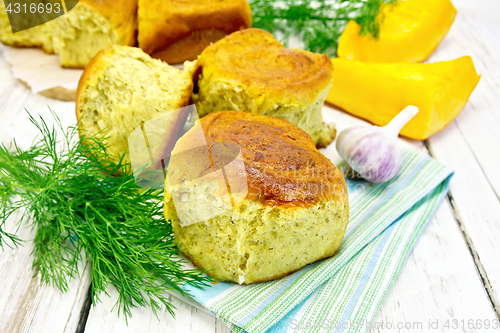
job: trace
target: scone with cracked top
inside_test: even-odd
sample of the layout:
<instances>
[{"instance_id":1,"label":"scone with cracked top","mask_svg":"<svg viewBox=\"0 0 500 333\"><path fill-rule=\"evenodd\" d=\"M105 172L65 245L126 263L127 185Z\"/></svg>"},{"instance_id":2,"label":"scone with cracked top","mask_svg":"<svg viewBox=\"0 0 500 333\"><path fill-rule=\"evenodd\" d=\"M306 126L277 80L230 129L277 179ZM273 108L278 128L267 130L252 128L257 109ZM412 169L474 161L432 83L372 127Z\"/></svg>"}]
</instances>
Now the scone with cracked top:
<instances>
[{"instance_id":1,"label":"scone with cracked top","mask_svg":"<svg viewBox=\"0 0 500 333\"><path fill-rule=\"evenodd\" d=\"M347 188L342 174L316 147L310 135L287 121L277 118L236 111L225 111L208 114L176 143L168 169L164 211L166 219L171 220L177 244L182 252L196 265L219 279L244 284L267 281L279 278L298 270L308 264L334 255L343 239L349 215ZM225 154L215 150L216 144L238 146L239 150L228 149ZM227 207L214 216L214 208ZM243 168L234 167L238 158ZM246 188L240 187L242 178L245 182ZM186 223L183 218L194 220ZM228 192L232 198L227 199Z\"/></svg>"}]
</instances>

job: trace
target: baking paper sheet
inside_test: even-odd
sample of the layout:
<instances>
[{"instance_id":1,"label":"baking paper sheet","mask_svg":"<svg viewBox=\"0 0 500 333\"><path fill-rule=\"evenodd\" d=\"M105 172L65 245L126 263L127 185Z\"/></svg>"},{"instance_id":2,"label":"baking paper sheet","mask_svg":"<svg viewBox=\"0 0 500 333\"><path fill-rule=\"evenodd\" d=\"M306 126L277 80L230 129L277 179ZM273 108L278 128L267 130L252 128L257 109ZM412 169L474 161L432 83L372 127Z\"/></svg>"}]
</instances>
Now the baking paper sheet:
<instances>
[{"instance_id":1,"label":"baking paper sheet","mask_svg":"<svg viewBox=\"0 0 500 333\"><path fill-rule=\"evenodd\" d=\"M66 101L75 101L78 83L83 71L82 69L68 69L60 67L59 56L54 54L52 55L47 54L40 49L34 48L16 48L7 46L0 43L0 48L3 48L3 52L4 56L11 67L13 76L31 89L32 92L56 99ZM183 64L177 64L172 66L179 69L183 69Z\"/></svg>"},{"instance_id":2,"label":"baking paper sheet","mask_svg":"<svg viewBox=\"0 0 500 333\"><path fill-rule=\"evenodd\" d=\"M37 93L48 97L66 101L75 101L78 82L84 70L77 69L65 69L60 67L58 55L50 55L43 52L42 50L34 48L16 48L7 46L0 44L0 47L4 47L3 53L12 70L13 76L29 87L33 93Z\"/></svg>"}]
</instances>

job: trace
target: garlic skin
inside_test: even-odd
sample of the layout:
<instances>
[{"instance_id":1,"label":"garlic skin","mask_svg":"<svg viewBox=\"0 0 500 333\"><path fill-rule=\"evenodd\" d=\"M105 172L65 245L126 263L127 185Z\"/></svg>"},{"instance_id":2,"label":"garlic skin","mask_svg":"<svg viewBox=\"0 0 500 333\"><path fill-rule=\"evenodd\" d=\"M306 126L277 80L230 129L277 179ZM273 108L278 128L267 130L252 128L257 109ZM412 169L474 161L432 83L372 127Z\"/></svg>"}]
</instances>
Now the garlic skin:
<instances>
[{"instance_id":1,"label":"garlic skin","mask_svg":"<svg viewBox=\"0 0 500 333\"><path fill-rule=\"evenodd\" d=\"M397 138L402 127L418 113L418 108L414 106L408 106L395 117L389 124L384 127L372 126L355 126L345 129L339 136L336 143L336 147L339 154L353 170L354 170L363 178L373 183L380 183L388 181L397 176L401 170L402 162L402 153Z\"/></svg>"},{"instance_id":2,"label":"garlic skin","mask_svg":"<svg viewBox=\"0 0 500 333\"><path fill-rule=\"evenodd\" d=\"M398 175L402 164L402 154L397 142L387 137L379 128L364 126L357 126L348 128L340 134L337 140L336 147L339 154L347 163L353 169L364 179L374 183L380 183L388 181Z\"/></svg>"}]
</instances>

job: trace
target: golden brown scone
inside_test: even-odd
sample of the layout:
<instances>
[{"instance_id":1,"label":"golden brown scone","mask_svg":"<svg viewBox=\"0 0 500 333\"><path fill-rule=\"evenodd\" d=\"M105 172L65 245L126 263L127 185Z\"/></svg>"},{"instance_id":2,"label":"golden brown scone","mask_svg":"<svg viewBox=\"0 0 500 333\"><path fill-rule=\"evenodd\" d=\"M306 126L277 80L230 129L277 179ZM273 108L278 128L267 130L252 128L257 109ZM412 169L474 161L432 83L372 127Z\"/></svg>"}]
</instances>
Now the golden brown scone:
<instances>
[{"instance_id":1,"label":"golden brown scone","mask_svg":"<svg viewBox=\"0 0 500 333\"><path fill-rule=\"evenodd\" d=\"M187 62L184 70L176 69L157 59L153 59L139 48L115 45L98 53L85 69L78 86L76 104L76 112L80 133L89 136L96 134L109 137L104 141L109 145L108 151L111 155L117 158L124 154L126 162L130 162L129 153L129 135L138 127L146 125L151 119L158 125L147 131L151 144L155 143L158 150L166 150L175 143L177 133L184 119L179 118L173 111L188 105L192 88L192 63ZM159 120L158 116L168 114L172 114L171 118L164 117Z\"/></svg>"},{"instance_id":2,"label":"golden brown scone","mask_svg":"<svg viewBox=\"0 0 500 333\"><path fill-rule=\"evenodd\" d=\"M181 63L187 60L195 60L202 50L210 44L235 31L246 28L251 27L251 11L247 0L139 0L138 19L139 32L138 37L139 47L154 57L170 63Z\"/></svg>"},{"instance_id":3,"label":"golden brown scone","mask_svg":"<svg viewBox=\"0 0 500 333\"><path fill-rule=\"evenodd\" d=\"M349 215L347 188L342 174L326 157L319 152L308 134L287 121L277 118L235 111L224 111L210 114L200 120L201 126L195 126L178 141L173 151L168 170L164 210L166 219L171 220L177 244L182 252L198 267L209 270L210 274L220 279L244 284L266 281L279 278L297 270L312 262L332 256L341 245ZM214 143L237 146L240 152L230 148L224 153ZM206 146L200 145L200 130L211 150L208 155ZM247 187L241 187L242 175ZM244 167L240 169L235 161L241 162ZM228 192L233 198L228 205Z\"/></svg>"},{"instance_id":4,"label":"golden brown scone","mask_svg":"<svg viewBox=\"0 0 500 333\"><path fill-rule=\"evenodd\" d=\"M201 116L214 112L231 109L282 118L287 120L309 133L318 147L325 147L335 138L335 127L324 124L322 116L322 107L333 80L333 67L328 56L305 51L285 48L269 33L259 29L248 29L233 33L208 47L202 53L199 58L197 72L199 76L193 95L193 100Z\"/></svg>"},{"instance_id":5,"label":"golden brown scone","mask_svg":"<svg viewBox=\"0 0 500 333\"><path fill-rule=\"evenodd\" d=\"M53 40L55 52L60 55L60 62L62 67L73 68L84 68L98 52L112 45L116 45L135 46L136 42L137 24L137 0L123 0L119 2L106 0L80 0L76 7L56 20L57 25Z\"/></svg>"}]
</instances>

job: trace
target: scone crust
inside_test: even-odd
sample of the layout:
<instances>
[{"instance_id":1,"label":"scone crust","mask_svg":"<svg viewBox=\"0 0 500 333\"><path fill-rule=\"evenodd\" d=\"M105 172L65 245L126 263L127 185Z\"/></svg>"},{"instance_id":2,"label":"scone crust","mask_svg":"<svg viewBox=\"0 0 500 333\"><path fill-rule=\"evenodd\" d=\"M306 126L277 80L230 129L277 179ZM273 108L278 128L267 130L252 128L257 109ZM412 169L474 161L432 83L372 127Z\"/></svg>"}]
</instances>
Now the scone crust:
<instances>
[{"instance_id":1,"label":"scone crust","mask_svg":"<svg viewBox=\"0 0 500 333\"><path fill-rule=\"evenodd\" d=\"M206 47L226 36L227 32L217 29L207 29L205 30L195 31L183 38L165 47L164 49L151 53L151 57L162 60L170 64L177 64L186 61L191 61L196 60L199 55Z\"/></svg>"},{"instance_id":2,"label":"scone crust","mask_svg":"<svg viewBox=\"0 0 500 333\"><path fill-rule=\"evenodd\" d=\"M347 191L344 178L340 170L317 149L309 134L285 120L256 114L236 111L213 112L200 120L207 142L224 142L235 143L240 147L245 166L248 188L247 200L257 200L265 206L273 207L278 206L286 208L298 207L306 208L317 204L321 201L338 200L347 201ZM217 156L213 156L215 166L221 164L216 160ZM191 139L188 135L181 139L187 141Z\"/></svg>"},{"instance_id":3,"label":"scone crust","mask_svg":"<svg viewBox=\"0 0 500 333\"><path fill-rule=\"evenodd\" d=\"M96 11L109 21L113 30L117 33L119 45L135 46L136 42L137 28L137 14L138 0L121 0L118 7L116 1L102 0L80 0L77 6L86 6Z\"/></svg>"},{"instance_id":4,"label":"scone crust","mask_svg":"<svg viewBox=\"0 0 500 333\"><path fill-rule=\"evenodd\" d=\"M160 52L179 42L185 49L175 51L181 51L192 58L199 54L199 49L194 44L181 41L187 39L197 40L201 43L216 41L210 35L222 36L221 34L229 34L242 28L247 28L251 26L251 11L247 0L169 0L165 1L159 0L139 0L138 18L139 22L139 34L138 39L139 45L145 52L152 54ZM163 55L164 60L175 59L175 54L168 53ZM196 37L196 33L204 35L206 30L210 31L207 36ZM187 58L183 60L193 60Z\"/></svg>"},{"instance_id":5,"label":"scone crust","mask_svg":"<svg viewBox=\"0 0 500 333\"><path fill-rule=\"evenodd\" d=\"M229 82L235 82L246 88L251 96L258 101L267 100L271 103L279 104L284 103L289 104L308 105L314 102L322 91L326 89L332 84L333 76L333 67L327 55L314 53L306 51L286 48L269 33L260 29L253 28L235 32L206 48L200 55L198 64L201 74L206 82L220 81Z\"/></svg>"},{"instance_id":6,"label":"scone crust","mask_svg":"<svg viewBox=\"0 0 500 333\"><path fill-rule=\"evenodd\" d=\"M80 116L79 111L79 106L82 94L84 90L88 85L91 76L101 71L105 64L104 60L115 52L114 46L109 48L99 51L92 59L89 63L85 68L79 80L77 88L76 109L76 115L78 120Z\"/></svg>"},{"instance_id":7,"label":"scone crust","mask_svg":"<svg viewBox=\"0 0 500 333\"><path fill-rule=\"evenodd\" d=\"M108 61L105 59L115 52L114 46L109 48L99 51L92 59L89 63L85 68L81 76L77 87L76 98L76 105L75 110L77 119L78 121L81 117L80 107L81 99L85 90L89 85L91 77L103 71L103 69ZM80 137L83 133L84 129L79 127Z\"/></svg>"},{"instance_id":8,"label":"scone crust","mask_svg":"<svg viewBox=\"0 0 500 333\"><path fill-rule=\"evenodd\" d=\"M286 120L238 111L224 111L210 114L200 120L201 128L211 153L210 158L201 156L202 149L186 149L190 147L199 147L200 129L188 131L177 143L171 156L186 151L185 159L169 163L164 210L166 219L171 221L178 248L198 267L207 270L209 274L219 279L244 284L274 280L295 272L310 263L333 256L340 246L345 233L349 215L348 195L344 178L338 169L323 155L318 151L309 135ZM214 172L214 166L228 165L215 153L212 148L216 142L238 144L249 190L246 198L228 209L208 217L211 205L218 206L218 192L213 186L205 186L207 172ZM199 212L203 217L187 225L187 210ZM225 168L232 196L235 177L230 176L232 168ZM177 199L184 195L195 200L185 206Z\"/></svg>"}]
</instances>

